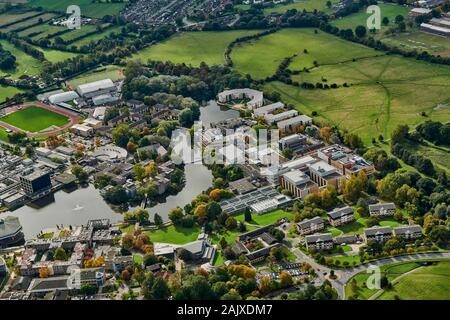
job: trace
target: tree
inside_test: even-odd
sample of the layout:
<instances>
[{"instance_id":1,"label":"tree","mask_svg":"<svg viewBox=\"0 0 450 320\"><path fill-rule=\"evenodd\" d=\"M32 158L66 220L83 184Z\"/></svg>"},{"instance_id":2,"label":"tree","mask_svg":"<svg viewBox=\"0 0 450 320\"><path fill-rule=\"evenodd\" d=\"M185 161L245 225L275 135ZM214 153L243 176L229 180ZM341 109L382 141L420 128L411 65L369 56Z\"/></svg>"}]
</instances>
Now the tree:
<instances>
[{"instance_id":1,"label":"tree","mask_svg":"<svg viewBox=\"0 0 450 320\"><path fill-rule=\"evenodd\" d=\"M98 289L97 286L90 284L85 284L80 287L80 293L85 296L93 295L97 293Z\"/></svg>"},{"instance_id":2,"label":"tree","mask_svg":"<svg viewBox=\"0 0 450 320\"><path fill-rule=\"evenodd\" d=\"M168 286L166 282L163 278L159 277L154 281L154 283L152 287L153 298L156 299L162 300L163 299L167 299L169 296L170 292Z\"/></svg>"},{"instance_id":3,"label":"tree","mask_svg":"<svg viewBox=\"0 0 450 320\"><path fill-rule=\"evenodd\" d=\"M252 215L250 210L248 207L245 209L244 218L246 222L251 222L252 220Z\"/></svg>"},{"instance_id":4,"label":"tree","mask_svg":"<svg viewBox=\"0 0 450 320\"><path fill-rule=\"evenodd\" d=\"M74 165L73 167L72 165L71 173L75 175L79 182L85 182L89 179L89 175L88 174L82 167L78 165Z\"/></svg>"},{"instance_id":5,"label":"tree","mask_svg":"<svg viewBox=\"0 0 450 320\"><path fill-rule=\"evenodd\" d=\"M46 266L42 266L44 267L39 268L39 277L42 278L48 278L50 274L50 271L48 267Z\"/></svg>"},{"instance_id":6,"label":"tree","mask_svg":"<svg viewBox=\"0 0 450 320\"><path fill-rule=\"evenodd\" d=\"M126 124L121 124L115 128L112 132L112 138L114 143L118 146L124 148L126 147L130 137L130 133L129 126Z\"/></svg>"},{"instance_id":7,"label":"tree","mask_svg":"<svg viewBox=\"0 0 450 320\"><path fill-rule=\"evenodd\" d=\"M291 275L288 272L284 271L280 273L279 279L281 287L285 288L293 285L293 279Z\"/></svg>"},{"instance_id":8,"label":"tree","mask_svg":"<svg viewBox=\"0 0 450 320\"><path fill-rule=\"evenodd\" d=\"M233 216L232 218L231 216L226 219L225 224L226 228L230 230L233 230L237 228L237 221Z\"/></svg>"},{"instance_id":9,"label":"tree","mask_svg":"<svg viewBox=\"0 0 450 320\"><path fill-rule=\"evenodd\" d=\"M163 220L161 216L159 214L155 213L154 217L154 221L155 225L159 226L159 227L163 225Z\"/></svg>"},{"instance_id":10,"label":"tree","mask_svg":"<svg viewBox=\"0 0 450 320\"><path fill-rule=\"evenodd\" d=\"M366 33L367 33L367 29L364 26L360 25L356 27L355 32L355 33L357 37L361 38L365 37Z\"/></svg>"},{"instance_id":11,"label":"tree","mask_svg":"<svg viewBox=\"0 0 450 320\"><path fill-rule=\"evenodd\" d=\"M144 266L149 266L157 263L158 261L157 257L154 254L150 253L146 253L143 258L143 262Z\"/></svg>"},{"instance_id":12,"label":"tree","mask_svg":"<svg viewBox=\"0 0 450 320\"><path fill-rule=\"evenodd\" d=\"M219 243L221 248L222 248L222 250L226 248L228 245L227 241L226 241L225 237L222 236Z\"/></svg>"},{"instance_id":13,"label":"tree","mask_svg":"<svg viewBox=\"0 0 450 320\"><path fill-rule=\"evenodd\" d=\"M193 117L193 113L191 109L188 108L184 108L179 114L179 121L181 126L186 127L188 128L192 126L194 120Z\"/></svg>"},{"instance_id":14,"label":"tree","mask_svg":"<svg viewBox=\"0 0 450 320\"><path fill-rule=\"evenodd\" d=\"M384 17L382 20L382 24L385 26L387 26L389 23L390 22L388 17Z\"/></svg>"},{"instance_id":15,"label":"tree","mask_svg":"<svg viewBox=\"0 0 450 320\"><path fill-rule=\"evenodd\" d=\"M66 261L68 258L68 257L65 251L62 247L60 247L56 249L54 255L54 260L62 261Z\"/></svg>"}]
</instances>

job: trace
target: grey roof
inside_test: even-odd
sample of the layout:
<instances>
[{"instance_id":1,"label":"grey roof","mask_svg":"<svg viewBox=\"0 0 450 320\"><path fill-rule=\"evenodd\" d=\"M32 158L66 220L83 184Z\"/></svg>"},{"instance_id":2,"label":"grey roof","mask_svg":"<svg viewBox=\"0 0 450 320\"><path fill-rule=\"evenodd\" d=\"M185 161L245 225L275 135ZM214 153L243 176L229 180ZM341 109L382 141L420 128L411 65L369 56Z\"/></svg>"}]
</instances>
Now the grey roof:
<instances>
[{"instance_id":1,"label":"grey roof","mask_svg":"<svg viewBox=\"0 0 450 320\"><path fill-rule=\"evenodd\" d=\"M369 205L369 210L372 211L378 211L384 209L395 209L396 207L394 203L376 203L378 204Z\"/></svg>"},{"instance_id":2,"label":"grey roof","mask_svg":"<svg viewBox=\"0 0 450 320\"><path fill-rule=\"evenodd\" d=\"M85 84L80 84L77 88L78 93L82 95L104 89L114 88L114 84L111 79L103 79L105 80L101 80Z\"/></svg>"},{"instance_id":3,"label":"grey roof","mask_svg":"<svg viewBox=\"0 0 450 320\"><path fill-rule=\"evenodd\" d=\"M373 236L379 234L392 234L392 229L389 227L373 227L364 230L364 234L367 236Z\"/></svg>"},{"instance_id":4,"label":"grey roof","mask_svg":"<svg viewBox=\"0 0 450 320\"><path fill-rule=\"evenodd\" d=\"M332 219L336 219L349 214L353 214L353 209L349 206L345 206L347 207L337 208L332 211L327 213L328 216Z\"/></svg>"},{"instance_id":5,"label":"grey roof","mask_svg":"<svg viewBox=\"0 0 450 320\"><path fill-rule=\"evenodd\" d=\"M38 278L34 279L31 284L29 290L32 292L47 292L52 291L57 289L60 290L67 290L68 288L68 282L69 276L61 276L57 277L54 277L42 279Z\"/></svg>"},{"instance_id":6,"label":"grey roof","mask_svg":"<svg viewBox=\"0 0 450 320\"><path fill-rule=\"evenodd\" d=\"M264 242L270 245L277 242L277 241L272 235L272 234L266 232L264 233L259 237L264 241Z\"/></svg>"},{"instance_id":7,"label":"grey roof","mask_svg":"<svg viewBox=\"0 0 450 320\"><path fill-rule=\"evenodd\" d=\"M420 226L418 225L408 225L406 226L402 226L394 228L394 231L395 235L405 234L410 233L422 233L422 230Z\"/></svg>"},{"instance_id":8,"label":"grey roof","mask_svg":"<svg viewBox=\"0 0 450 320\"><path fill-rule=\"evenodd\" d=\"M326 242L334 241L333 240L331 233L326 233L324 234L318 234L310 235L305 237L306 243Z\"/></svg>"},{"instance_id":9,"label":"grey roof","mask_svg":"<svg viewBox=\"0 0 450 320\"><path fill-rule=\"evenodd\" d=\"M315 217L313 218L304 220L299 223L298 222L298 226L302 229L310 227L313 224L320 224L324 222L322 218L320 217Z\"/></svg>"},{"instance_id":10,"label":"grey roof","mask_svg":"<svg viewBox=\"0 0 450 320\"><path fill-rule=\"evenodd\" d=\"M9 237L9 236L13 235L22 229L22 227L17 217L9 216L5 217L7 218L0 218L0 239Z\"/></svg>"},{"instance_id":11,"label":"grey roof","mask_svg":"<svg viewBox=\"0 0 450 320\"><path fill-rule=\"evenodd\" d=\"M343 236L338 236L335 238L335 242L339 244L342 243L349 243L356 242L357 238L356 235L341 235Z\"/></svg>"}]
</instances>

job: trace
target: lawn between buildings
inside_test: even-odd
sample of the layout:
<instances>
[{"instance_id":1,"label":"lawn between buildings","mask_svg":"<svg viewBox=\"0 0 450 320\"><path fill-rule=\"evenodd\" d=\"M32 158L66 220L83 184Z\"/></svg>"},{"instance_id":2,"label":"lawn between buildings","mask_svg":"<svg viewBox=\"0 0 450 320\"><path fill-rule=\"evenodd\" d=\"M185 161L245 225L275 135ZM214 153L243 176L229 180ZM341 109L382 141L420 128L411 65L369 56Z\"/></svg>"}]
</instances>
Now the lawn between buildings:
<instances>
[{"instance_id":1,"label":"lawn between buildings","mask_svg":"<svg viewBox=\"0 0 450 320\"><path fill-rule=\"evenodd\" d=\"M386 276L389 282L393 284L392 289L384 291L377 299L386 300L392 300L397 298L409 300L424 299L443 299L445 300L450 299L450 294L447 289L450 284L450 280L448 275L450 268L450 261L437 259L429 260L418 260L420 261L389 264L381 267L382 276ZM357 299L366 300L378 292L378 289L368 289L366 283L372 273L361 272L349 280L345 287L345 295L346 299L356 296ZM423 262L433 262L432 265L425 266ZM354 288L352 284L354 278L358 288ZM409 271L410 273L399 279L395 280Z\"/></svg>"},{"instance_id":2,"label":"lawn between buildings","mask_svg":"<svg viewBox=\"0 0 450 320\"><path fill-rule=\"evenodd\" d=\"M32 132L39 132L52 126L62 126L68 123L69 119L65 116L48 110L37 106L29 106L29 107L16 111L1 118L0 119L2 121L25 131Z\"/></svg>"}]
</instances>

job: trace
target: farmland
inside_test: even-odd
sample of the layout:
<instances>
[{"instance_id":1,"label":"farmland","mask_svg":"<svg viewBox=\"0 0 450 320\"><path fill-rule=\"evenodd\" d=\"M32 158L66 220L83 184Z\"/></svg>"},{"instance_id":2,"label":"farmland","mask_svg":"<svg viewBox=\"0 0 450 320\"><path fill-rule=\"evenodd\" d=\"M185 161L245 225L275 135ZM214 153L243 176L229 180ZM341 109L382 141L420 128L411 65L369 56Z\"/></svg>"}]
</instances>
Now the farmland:
<instances>
[{"instance_id":1,"label":"farmland","mask_svg":"<svg viewBox=\"0 0 450 320\"><path fill-rule=\"evenodd\" d=\"M45 13L38 16L30 18L24 21L18 22L10 25L2 30L4 32L12 32L26 27L31 26L41 21L44 22L48 21L58 15L51 13Z\"/></svg>"},{"instance_id":2,"label":"farmland","mask_svg":"<svg viewBox=\"0 0 450 320\"><path fill-rule=\"evenodd\" d=\"M175 63L185 63L197 66L203 61L210 65L217 64L225 64L223 54L228 44L237 38L256 33L258 31L229 31L227 32L200 32L184 33L176 35L161 43L143 50L134 55L132 59L139 59L145 62L149 59L164 61L171 61Z\"/></svg>"},{"instance_id":3,"label":"farmland","mask_svg":"<svg viewBox=\"0 0 450 320\"><path fill-rule=\"evenodd\" d=\"M315 60L320 64L329 64L356 58L374 56L380 53L372 49L357 44L351 43L320 31L316 34L313 29L283 29L283 30L244 44L235 47L232 52L231 56L236 69L244 74L250 74L256 78L263 78L273 75L284 58L297 54L289 68L295 70L312 67ZM305 48L308 52L304 53ZM271 50L264 49L271 48Z\"/></svg>"},{"instance_id":4,"label":"farmland","mask_svg":"<svg viewBox=\"0 0 450 320\"><path fill-rule=\"evenodd\" d=\"M318 120L345 128L361 136L364 141L369 144L372 138L382 134L387 138L397 125L402 123L417 124L425 120L420 114L424 110L430 118L439 121L449 121L450 115L447 108L435 108L440 104L447 104L450 100L450 85L447 79L450 72L450 67L431 64L403 58L398 56L385 56L327 66L322 66L312 69L310 73L303 73L292 78L298 81L335 83L341 85L346 82L351 87L326 90L307 90L278 82L273 82L266 85L265 89L279 91L285 101L292 104L303 113L310 114L314 111L318 112Z\"/></svg>"},{"instance_id":5,"label":"farmland","mask_svg":"<svg viewBox=\"0 0 450 320\"><path fill-rule=\"evenodd\" d=\"M74 45L78 47L81 47L85 45L89 45L92 41L96 42L104 38L112 33L116 33L116 34L120 33L121 27L119 26L115 26L117 27L112 27L107 29L100 33L94 34L91 35L79 40L72 43L71 45Z\"/></svg>"},{"instance_id":6,"label":"farmland","mask_svg":"<svg viewBox=\"0 0 450 320\"><path fill-rule=\"evenodd\" d=\"M37 15L38 13L37 11L15 12L11 12L0 14L0 26L6 25L16 21Z\"/></svg>"},{"instance_id":7,"label":"farmland","mask_svg":"<svg viewBox=\"0 0 450 320\"><path fill-rule=\"evenodd\" d=\"M296 0L293 3L276 5L275 7L271 8L264 9L264 14L277 13L283 13L289 10L296 9L297 11L301 11L305 10L311 12L315 10L322 11L329 14L332 10L327 7L326 4L328 0ZM333 4L339 2L339 0L333 0L331 1Z\"/></svg>"},{"instance_id":8,"label":"farmland","mask_svg":"<svg viewBox=\"0 0 450 320\"><path fill-rule=\"evenodd\" d=\"M4 122L26 131L33 132L38 132L48 128L52 126L61 126L66 124L69 122L68 118L60 114L35 106L31 106L17 111L0 118L0 120Z\"/></svg>"},{"instance_id":9,"label":"farmland","mask_svg":"<svg viewBox=\"0 0 450 320\"><path fill-rule=\"evenodd\" d=\"M91 0L79 0L75 2L81 8L81 15L91 17L100 18L106 15L114 15L124 8L127 3L106 3L106 1L98 2L94 2ZM34 7L41 7L46 10L63 12L65 13L68 6L74 4L74 1L70 0L60 0L56 1L52 0L30 0L29 4Z\"/></svg>"},{"instance_id":10,"label":"farmland","mask_svg":"<svg viewBox=\"0 0 450 320\"><path fill-rule=\"evenodd\" d=\"M51 35L63 30L64 27L50 25L47 23L43 23L30 28L28 28L19 32L18 35L22 37L30 37L34 40L38 40L46 37L50 37Z\"/></svg>"}]
</instances>

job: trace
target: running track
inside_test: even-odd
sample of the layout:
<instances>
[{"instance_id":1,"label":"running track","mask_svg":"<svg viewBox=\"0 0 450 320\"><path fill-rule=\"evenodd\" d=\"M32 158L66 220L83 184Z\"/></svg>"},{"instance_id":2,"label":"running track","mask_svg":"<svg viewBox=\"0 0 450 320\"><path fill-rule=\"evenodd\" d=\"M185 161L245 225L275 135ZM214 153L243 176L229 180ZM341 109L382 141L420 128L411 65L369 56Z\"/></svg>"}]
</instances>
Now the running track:
<instances>
[{"instance_id":1,"label":"running track","mask_svg":"<svg viewBox=\"0 0 450 320\"><path fill-rule=\"evenodd\" d=\"M48 110L65 116L69 118L69 123L57 129L49 131L43 132L27 132L27 137L44 136L48 136L55 135L69 128L78 122L80 117L75 113L65 109L52 106L45 104L41 102L28 102L26 103L6 108L4 113L8 114L12 113L20 109L24 109L31 106L37 106ZM7 123L0 121L0 126L6 129L14 131L25 131L21 129Z\"/></svg>"}]
</instances>

